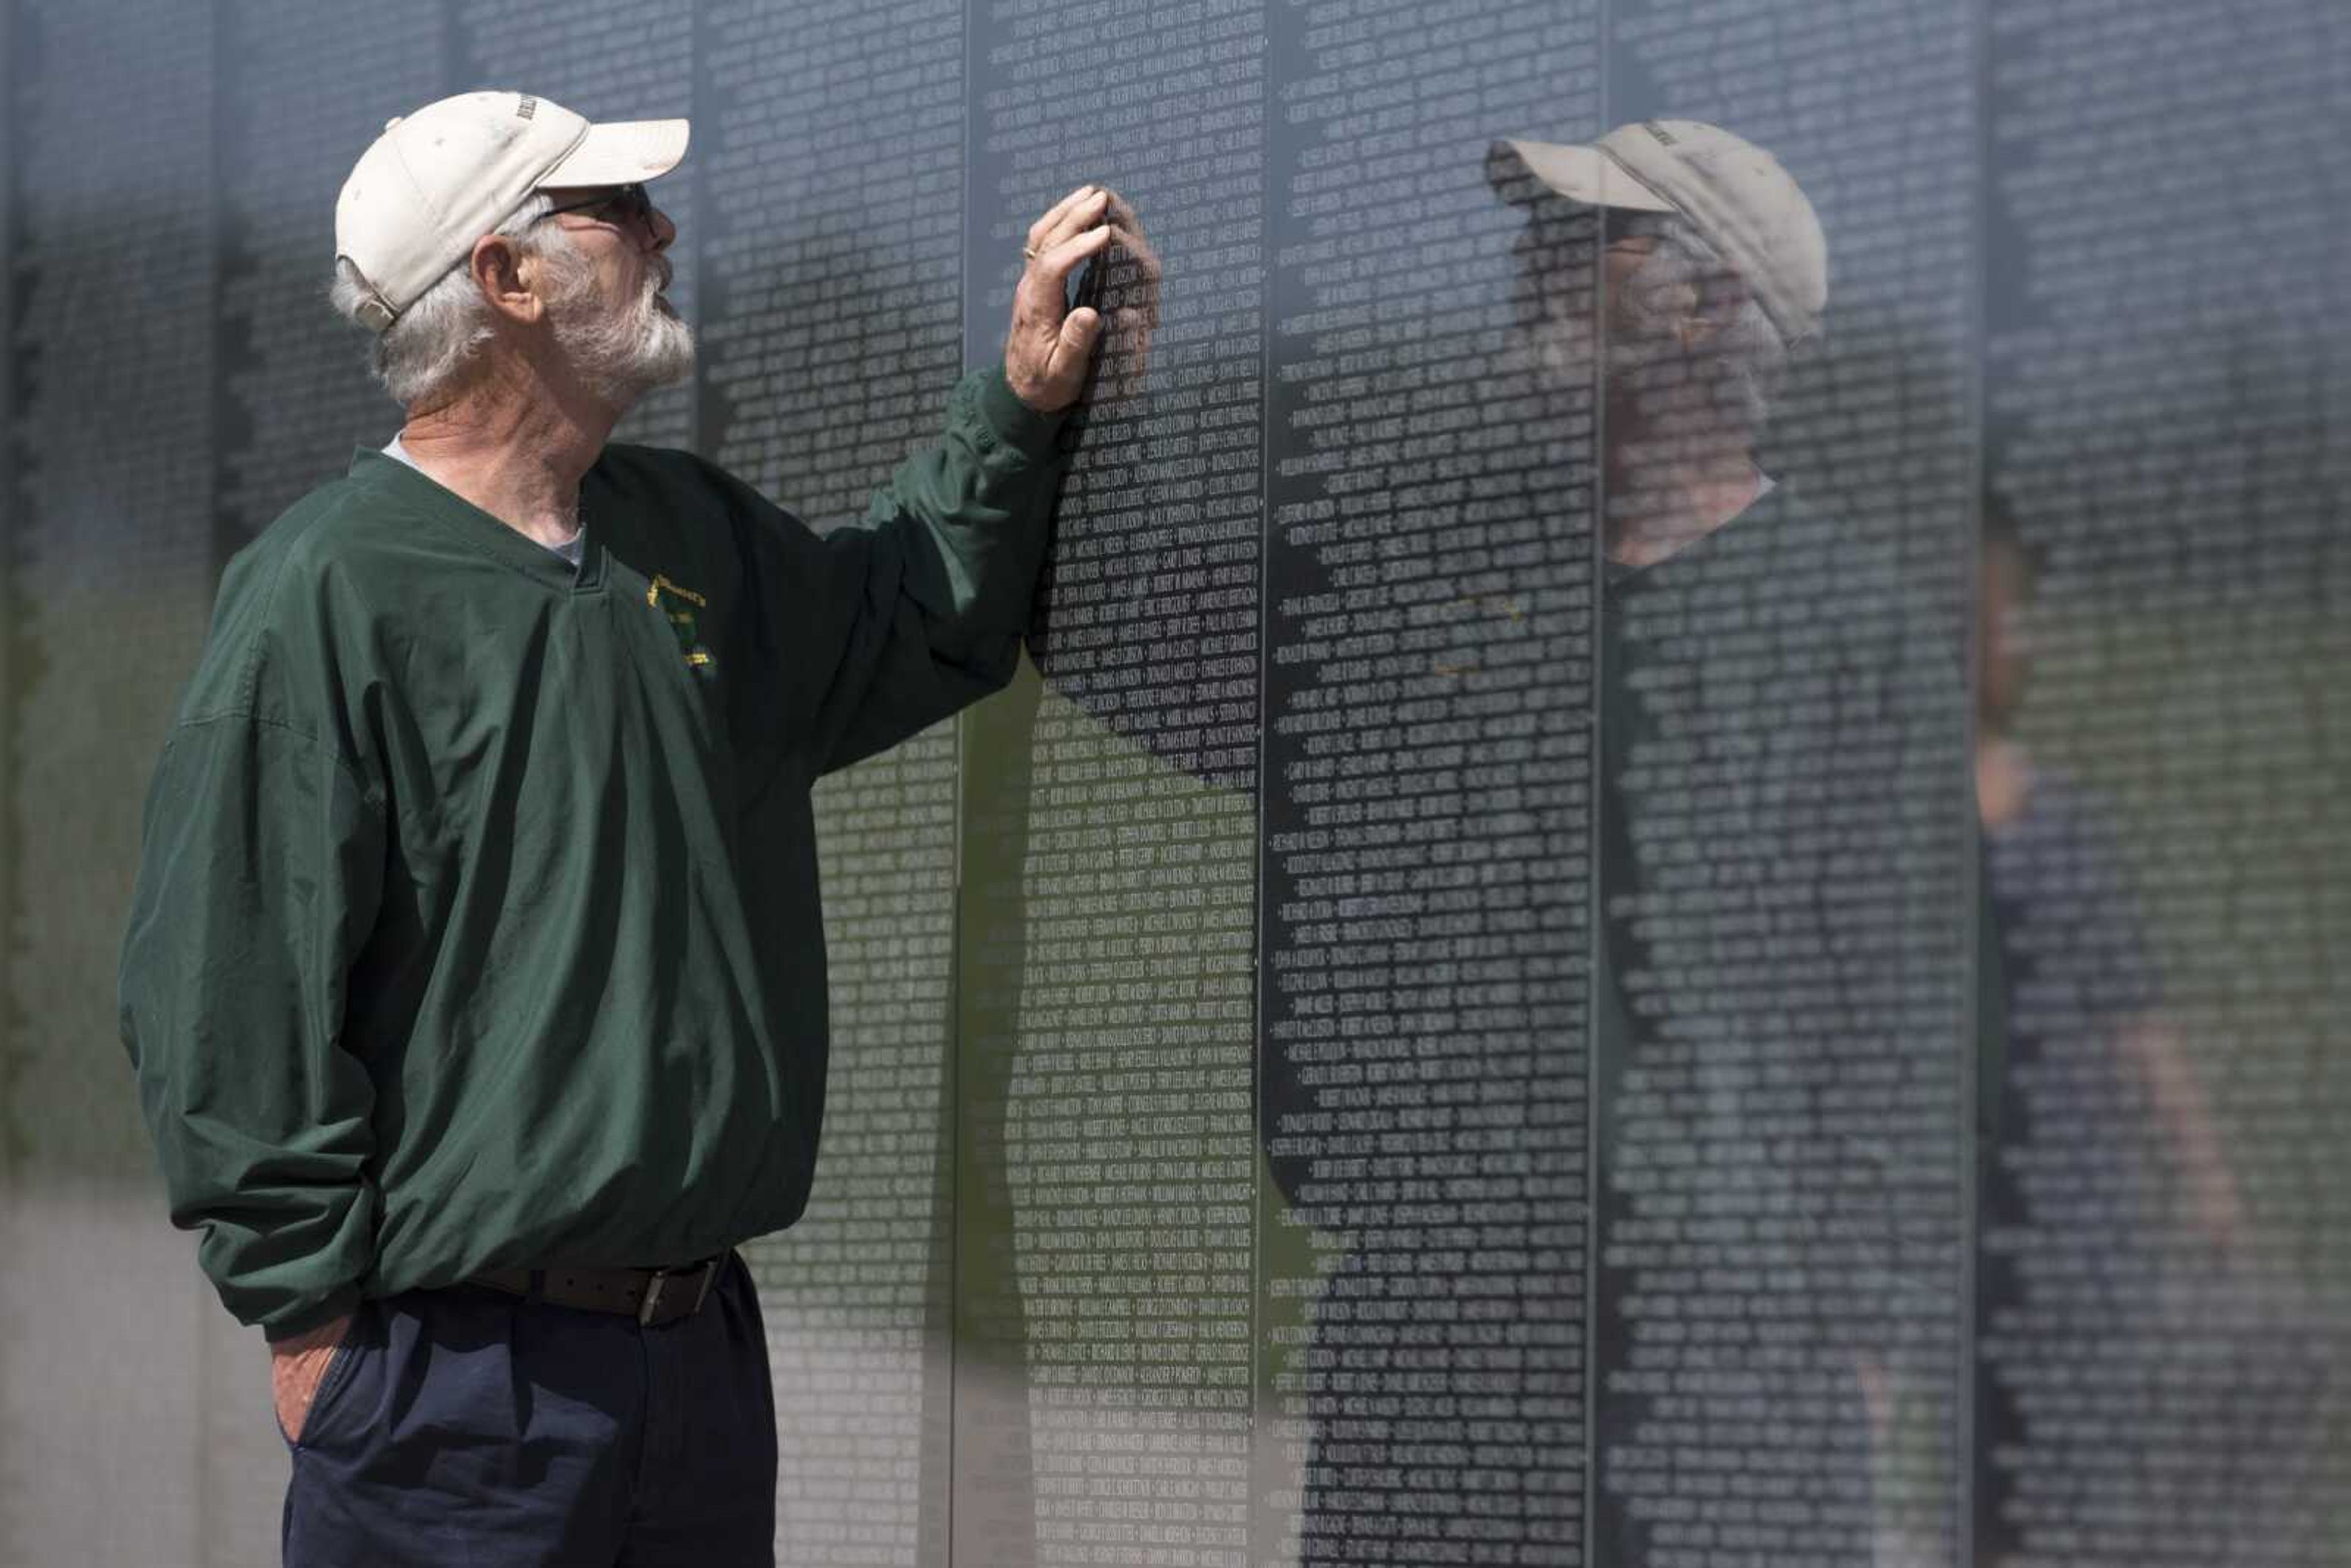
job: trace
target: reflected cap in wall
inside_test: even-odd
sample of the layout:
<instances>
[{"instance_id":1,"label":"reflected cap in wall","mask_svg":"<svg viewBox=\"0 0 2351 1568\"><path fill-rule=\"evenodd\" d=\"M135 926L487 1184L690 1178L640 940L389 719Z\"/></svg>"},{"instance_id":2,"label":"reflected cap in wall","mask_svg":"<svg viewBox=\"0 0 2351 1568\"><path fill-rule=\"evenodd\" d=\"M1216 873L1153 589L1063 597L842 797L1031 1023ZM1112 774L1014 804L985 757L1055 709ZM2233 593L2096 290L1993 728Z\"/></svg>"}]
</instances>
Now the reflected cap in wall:
<instances>
[{"instance_id":1,"label":"reflected cap in wall","mask_svg":"<svg viewBox=\"0 0 2351 1568\"><path fill-rule=\"evenodd\" d=\"M340 192L336 213L337 257L354 265L372 290L359 317L378 334L468 254L476 239L492 231L542 188L613 186L649 181L675 168L686 152L690 121L681 119L596 124L540 97L512 91L477 91L444 99L386 123L382 133L360 158Z\"/></svg>"},{"instance_id":2,"label":"reflected cap in wall","mask_svg":"<svg viewBox=\"0 0 2351 1568\"><path fill-rule=\"evenodd\" d=\"M1825 305L1828 276L1825 238L1813 208L1796 182L1771 153L1719 127L1688 120L1654 120L1619 127L1592 145L1564 145L1521 139L1498 140L1489 155L1488 178L1507 198L1516 201L1532 193L1527 177L1552 193L1589 205L1679 214L1738 271L1790 347L1813 335Z\"/></svg>"}]
</instances>

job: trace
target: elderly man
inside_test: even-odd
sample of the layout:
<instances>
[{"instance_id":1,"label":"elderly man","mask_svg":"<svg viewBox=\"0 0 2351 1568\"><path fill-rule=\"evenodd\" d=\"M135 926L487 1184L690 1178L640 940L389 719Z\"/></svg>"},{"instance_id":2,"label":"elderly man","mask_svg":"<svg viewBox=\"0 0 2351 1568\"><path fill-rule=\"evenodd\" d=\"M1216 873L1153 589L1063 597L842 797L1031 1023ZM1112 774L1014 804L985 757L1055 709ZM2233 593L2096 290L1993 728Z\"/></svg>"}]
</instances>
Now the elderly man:
<instances>
[{"instance_id":1,"label":"elderly man","mask_svg":"<svg viewBox=\"0 0 2351 1568\"><path fill-rule=\"evenodd\" d=\"M771 1562L775 1433L762 1329L737 1243L792 1224L808 1197L825 1088L827 996L809 789L820 775L898 742L998 686L1012 669L1058 479L1057 417L1080 396L1102 319L1064 305L1067 275L1122 236L1124 207L1099 187L1074 191L1031 227L1003 363L956 387L941 439L895 471L862 525L819 537L734 477L688 454L607 444L615 421L646 391L688 373L693 338L663 295L675 229L644 188L683 159L686 121L593 124L540 97L479 91L396 119L357 162L337 208L337 308L375 333L378 372L408 415L399 437L299 501L235 560L147 804L144 855L121 967L121 1021L172 1205L228 1309L270 1338L277 1412L295 1460L284 1521L289 1563L764 1563Z\"/></svg>"},{"instance_id":2,"label":"elderly man","mask_svg":"<svg viewBox=\"0 0 2351 1568\"><path fill-rule=\"evenodd\" d=\"M1653 690L1686 735L1738 712L1672 713L1677 676L1710 652L1699 618L1759 587L1754 553L1791 548L1786 493L1765 479L1753 452L1795 344L1811 336L1825 300L1824 245L1808 203L1770 155L1714 127L1673 121L1623 127L1590 147L1510 141L1493 146L1485 174L1527 220L1515 246L1520 332L1500 369L1542 388L1541 417L1513 395L1495 454L1512 454L1552 515L1582 511L1560 438L1599 426L1604 550L1586 595L1575 565L1527 562L1523 593L1493 606L1458 586L1448 591L1467 635L1490 626L1497 671L1521 658L1521 604L1547 621L1575 602L1601 602L1605 618L1604 852L1596 886L1511 883L1530 854L1560 867L1586 839L1573 752L1562 745L1544 791L1518 789L1506 764L1446 820L1422 805L1451 869L1469 868L1497 919L1479 933L1447 904L1407 942L1377 898L1325 929L1397 978L1393 1007L1393 1039L1268 1030L1258 1107L1270 1172L1307 1220L1343 1235L1310 1353L1290 1367L1311 1416L1298 1546L1301 1564L1565 1562L1586 1538L1582 1400L1598 1406L1602 1473L1634 1470L1660 1423L1610 1395L1635 1380L1608 1301L1585 1338L1581 984L1565 978L1583 942L1562 917L1580 905L1611 912L1602 958L1624 957L1591 982L1604 1090L1593 1106L1604 1140L1624 1123L1625 1070L1660 1032L1647 997L1629 998L1652 1033L1636 1038L1621 980L1642 984L1656 966L1630 946L1664 924L1617 911L1690 867L1652 832L1635 854L1626 822L1665 830L1686 765L1651 765L1649 798L1627 755L1654 741L1658 716L1635 706ZM1580 735L1591 696L1566 665L1552 671L1541 723L1508 674L1481 693L1514 702L1458 709L1471 763ZM1588 1505L1608 1545L1584 1560L1640 1563L1670 1554L1671 1540L1636 1540L1606 1498ZM1342 721L1359 737L1403 734L1367 703ZM1713 998L1684 985L1671 1001L1702 1014ZM1727 1467L1683 1483L1676 1502L1694 1500ZM1332 1072L1331 1057L1360 1050L1362 1075ZM1601 1178L1617 1176L1622 1139L1609 1142ZM1625 1171L1628 1187L1666 1160Z\"/></svg>"},{"instance_id":3,"label":"elderly man","mask_svg":"<svg viewBox=\"0 0 2351 1568\"><path fill-rule=\"evenodd\" d=\"M1592 384L1594 350L1604 355L1604 549L1616 581L1659 562L1750 509L1774 488L1753 455L1782 391L1792 354L1816 335L1828 285L1825 239L1807 197L1772 156L1732 133L1693 120L1653 120L1622 127L1588 147L1516 140L1498 142L1489 158L1489 180L1529 214L1519 256L1527 279L1531 349L1547 375L1579 387ZM1597 239L1603 276L1599 322L1579 267Z\"/></svg>"},{"instance_id":4,"label":"elderly man","mask_svg":"<svg viewBox=\"0 0 2351 1568\"><path fill-rule=\"evenodd\" d=\"M1591 146L1498 143L1489 174L1530 219L1521 246L1531 341L1540 364L1602 402L1596 1051L1599 1249L1593 1556L1638 1562L1706 1539L1754 1563L1866 1563L1877 1525L1932 1499L1873 1490L1871 1455L1886 1440L1892 1368L1947 1312L1959 1275L1957 1233L1930 1260L1913 1218L1957 1186L1958 1152L1921 1119L1858 1121L1844 1109L1877 1092L1900 1105L1927 1103L1949 1071L1955 973L1937 890L1962 885L1966 710L1958 623L1907 582L1896 518L1836 516L1828 474L1811 490L1775 482L1757 458L1796 354L1813 343L1827 301L1828 249L1810 200L1771 154L1712 124L1661 119L1622 126ZM1769 1451L1778 1468L1768 1529L1707 1514L1721 1475ZM1692 1351L1679 1348L1687 1322L1729 1314L1743 1326ZM1599 308L1585 281L1597 246Z\"/></svg>"}]
</instances>

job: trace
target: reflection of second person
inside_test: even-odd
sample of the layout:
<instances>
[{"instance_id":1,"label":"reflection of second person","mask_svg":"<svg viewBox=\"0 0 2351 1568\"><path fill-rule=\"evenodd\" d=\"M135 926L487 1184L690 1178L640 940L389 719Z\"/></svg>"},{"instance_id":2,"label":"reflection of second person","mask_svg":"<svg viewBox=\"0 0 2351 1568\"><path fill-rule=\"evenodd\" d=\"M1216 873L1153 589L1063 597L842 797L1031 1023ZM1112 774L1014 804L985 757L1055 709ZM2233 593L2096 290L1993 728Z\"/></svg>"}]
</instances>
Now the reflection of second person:
<instances>
[{"instance_id":1,"label":"reflection of second person","mask_svg":"<svg viewBox=\"0 0 2351 1568\"><path fill-rule=\"evenodd\" d=\"M1985 494L1980 537L1975 780L1981 852L1977 950L1976 1561L2003 1565L2041 1560L2073 1520L2095 1514L2123 1530L2192 1542L2191 1523L2216 1521L2228 1546L2198 1561L2306 1562L2313 1541L2340 1538L2332 1518L2340 1471L2339 1313L2314 1277L2310 1239L2261 1188L2264 1161L2298 1153L2271 1127L2258 1143L2228 1103L2282 1059L2232 1029L2211 1002L2212 968L2167 964L2163 931L2194 930L2195 911L2166 904L2167 883L2141 884L2134 865L2206 852L2210 835L2155 828L2116 791L2073 769L2139 758L2108 749L2120 727L2085 725L2085 691L2035 688L2032 655L2052 617L2037 601L2042 559L2001 496ZM2021 1508L2055 1476L2072 1489L2069 1518ZM2183 1451L2203 1459L2157 1499L2139 1478L2172 1469ZM2085 1411L2134 1409L2128 1423L2085 1423Z\"/></svg>"},{"instance_id":2,"label":"reflection of second person","mask_svg":"<svg viewBox=\"0 0 2351 1568\"><path fill-rule=\"evenodd\" d=\"M1978 1081L1986 1094L2011 1097L2020 1029L2029 1050L2052 1028L2086 1032L2113 1055L2113 1073L2141 1095L2177 1175L2179 1213L2155 1217L2223 1258L2246 1246L2244 1205L2199 1074L2176 1024L2166 1012L2149 937L2132 898L2109 808L2078 784L2033 758L2017 724L2031 675L2031 649L2024 624L2032 612L2039 566L2003 502L1986 498L1978 593L1979 679L1973 774L1984 845L1983 906L1991 921L1980 964L1979 1028L1987 1045ZM2041 991L2090 998L2074 1009L2031 1006L2036 978ZM2021 1113L1989 1105L1980 1119L1987 1133L2021 1124ZM1980 1168L1997 1178L1990 1149Z\"/></svg>"}]
</instances>

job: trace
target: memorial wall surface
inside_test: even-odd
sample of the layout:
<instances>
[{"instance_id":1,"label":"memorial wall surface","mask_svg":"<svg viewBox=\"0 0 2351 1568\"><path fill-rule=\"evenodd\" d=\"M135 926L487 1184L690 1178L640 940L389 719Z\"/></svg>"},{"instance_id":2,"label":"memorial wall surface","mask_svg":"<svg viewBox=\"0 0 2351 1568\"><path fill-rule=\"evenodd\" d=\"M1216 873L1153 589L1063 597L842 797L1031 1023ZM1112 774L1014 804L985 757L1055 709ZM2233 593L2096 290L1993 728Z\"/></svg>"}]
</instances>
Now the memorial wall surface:
<instances>
[{"instance_id":1,"label":"memorial wall surface","mask_svg":"<svg viewBox=\"0 0 2351 1568\"><path fill-rule=\"evenodd\" d=\"M148 776L226 561L295 497L400 425L325 300L335 190L385 118L474 86L521 86L596 118L693 116L689 159L658 185L698 369L631 413L621 436L699 451L827 530L932 432L957 371L995 360L1029 219L1081 180L1113 185L1149 236L1107 269L1113 333L1080 419L1019 674L998 697L816 786L833 1025L824 1139L806 1218L750 1245L778 1409L778 1561L817 1568L953 1564L2262 1565L2351 1563L2350 1001L2337 954L2351 925L2351 327L2337 298L2351 228L2351 31L2325 1L1687 0L590 0L575 5L9 0L0 14L0 1562L239 1564L271 1559L284 1476L259 1340L225 1315L165 1216L114 1020L114 973ZM1771 153L1802 193L1770 230L1673 224L1637 170L1705 150L1717 126ZM1562 190L1559 152L1620 127L1608 193L1648 212L1603 211Z\"/></svg>"},{"instance_id":2,"label":"memorial wall surface","mask_svg":"<svg viewBox=\"0 0 2351 1568\"><path fill-rule=\"evenodd\" d=\"M2335 1113L2343 1103L2344 979L2331 958L2346 932L2344 805L2345 331L2293 320L2306 258L2341 250L2346 169L2303 140L2305 125L2344 122L2346 77L2341 23L2283 5L2252 6L2227 26L2179 5L2115 13L2001 2L1988 15L1986 72L1997 115L1988 147L1983 612L1989 667L1978 706L2003 759L1985 805L1983 1012L2002 1021L1983 1055L1975 1489L1979 1542L2013 1562L2338 1561L2346 1545L2344 1227ZM2058 80L2052 61L2099 59L2096 76ZM2174 159L2166 148L2225 141L2226 157ZM2159 215L2175 204L2199 215L2183 227Z\"/></svg>"}]
</instances>

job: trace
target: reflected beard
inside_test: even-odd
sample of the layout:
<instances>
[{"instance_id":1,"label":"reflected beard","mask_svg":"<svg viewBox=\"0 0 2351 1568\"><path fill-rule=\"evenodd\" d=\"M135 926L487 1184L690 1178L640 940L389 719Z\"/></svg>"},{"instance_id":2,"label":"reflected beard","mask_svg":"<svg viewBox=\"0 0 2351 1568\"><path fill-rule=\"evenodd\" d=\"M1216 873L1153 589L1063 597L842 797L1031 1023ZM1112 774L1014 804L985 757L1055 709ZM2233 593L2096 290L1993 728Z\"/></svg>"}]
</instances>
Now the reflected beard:
<instances>
[{"instance_id":1,"label":"reflected beard","mask_svg":"<svg viewBox=\"0 0 2351 1568\"><path fill-rule=\"evenodd\" d=\"M1573 392L1590 389L1595 368L1594 336L1588 322L1572 322L1558 318L1532 322L1525 339L1536 371L1545 385L1555 392Z\"/></svg>"},{"instance_id":2,"label":"reflected beard","mask_svg":"<svg viewBox=\"0 0 2351 1568\"><path fill-rule=\"evenodd\" d=\"M1668 328L1649 320L1621 296L1608 300L1608 322L1598 322L1590 291L1563 298L1537 293L1520 310L1523 340L1536 372L1552 391L1589 391L1598 371L1607 395L1623 395L1681 357L1681 345Z\"/></svg>"},{"instance_id":3,"label":"reflected beard","mask_svg":"<svg viewBox=\"0 0 2351 1568\"><path fill-rule=\"evenodd\" d=\"M1690 370L1689 359L1668 322L1652 319L1625 290L1613 292L1605 302L1606 323L1596 321L1590 292L1563 297L1542 294L1538 288L1522 316L1534 370L1550 388L1560 391L1592 389L1596 369L1603 371L1603 390L1610 399L1628 402L1644 389L1686 378Z\"/></svg>"},{"instance_id":4,"label":"reflected beard","mask_svg":"<svg viewBox=\"0 0 2351 1568\"><path fill-rule=\"evenodd\" d=\"M647 392L684 380L694 369L695 350L692 327L664 306L659 295L673 276L664 256L630 307L609 309L598 297L593 269L580 256L578 267L558 262L559 285L549 302L554 340L572 371L601 402L623 411Z\"/></svg>"},{"instance_id":5,"label":"reflected beard","mask_svg":"<svg viewBox=\"0 0 2351 1568\"><path fill-rule=\"evenodd\" d=\"M1579 414L1595 392L1602 408L1611 471L1619 480L1683 464L1745 437L1738 400L1740 388L1725 355L1689 350L1667 324L1642 319L1637 312L1611 310L1604 342L1589 316L1554 316L1533 324L1524 336L1524 350L1537 386Z\"/></svg>"}]
</instances>

